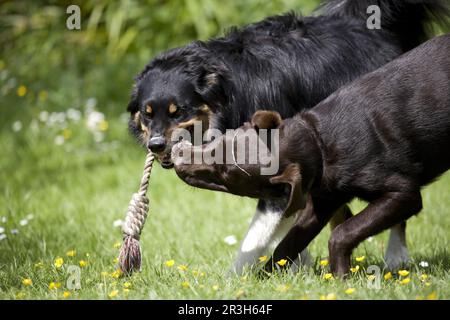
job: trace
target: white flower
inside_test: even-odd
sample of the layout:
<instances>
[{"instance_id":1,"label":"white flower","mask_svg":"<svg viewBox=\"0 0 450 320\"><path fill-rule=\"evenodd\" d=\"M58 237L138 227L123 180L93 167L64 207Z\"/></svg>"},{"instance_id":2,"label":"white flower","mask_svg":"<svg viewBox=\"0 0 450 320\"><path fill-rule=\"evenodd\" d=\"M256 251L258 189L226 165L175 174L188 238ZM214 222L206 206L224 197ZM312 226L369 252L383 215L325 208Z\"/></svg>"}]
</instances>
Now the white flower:
<instances>
[{"instance_id":1,"label":"white flower","mask_svg":"<svg viewBox=\"0 0 450 320\"><path fill-rule=\"evenodd\" d=\"M0 234L0 241L1 241L7 238L8 237L4 234Z\"/></svg>"},{"instance_id":2,"label":"white flower","mask_svg":"<svg viewBox=\"0 0 450 320\"><path fill-rule=\"evenodd\" d=\"M369 242L372 242L373 241L373 237L371 237L367 238L368 243Z\"/></svg>"},{"instance_id":3,"label":"white flower","mask_svg":"<svg viewBox=\"0 0 450 320\"><path fill-rule=\"evenodd\" d=\"M17 229L13 229L9 232L11 232L11 234L15 235L19 233L19 230Z\"/></svg>"},{"instance_id":4,"label":"white flower","mask_svg":"<svg viewBox=\"0 0 450 320\"><path fill-rule=\"evenodd\" d=\"M422 267L425 268L429 267L429 266L428 262L424 261L422 261L418 264Z\"/></svg>"},{"instance_id":5,"label":"white flower","mask_svg":"<svg viewBox=\"0 0 450 320\"><path fill-rule=\"evenodd\" d=\"M40 121L45 122L47 122L49 118L49 113L46 111L42 111L41 113L40 111L39 117Z\"/></svg>"},{"instance_id":6,"label":"white flower","mask_svg":"<svg viewBox=\"0 0 450 320\"><path fill-rule=\"evenodd\" d=\"M6 230L2 227L0 227L0 234L3 234L5 231Z\"/></svg>"},{"instance_id":7,"label":"white flower","mask_svg":"<svg viewBox=\"0 0 450 320\"><path fill-rule=\"evenodd\" d=\"M65 139L64 138L62 135L59 135L55 137L54 142L56 145L60 145L64 144Z\"/></svg>"},{"instance_id":8,"label":"white flower","mask_svg":"<svg viewBox=\"0 0 450 320\"><path fill-rule=\"evenodd\" d=\"M68 119L73 120L71 121L78 122L81 118L81 112L78 110L73 108L69 108L66 113Z\"/></svg>"},{"instance_id":9,"label":"white flower","mask_svg":"<svg viewBox=\"0 0 450 320\"><path fill-rule=\"evenodd\" d=\"M20 223L19 221L20 226L24 226L28 224L28 220L26 219L22 219L21 221L20 219Z\"/></svg>"},{"instance_id":10,"label":"white flower","mask_svg":"<svg viewBox=\"0 0 450 320\"><path fill-rule=\"evenodd\" d=\"M116 219L113 223L113 227L121 227L123 224L123 220L119 219L117 221Z\"/></svg>"},{"instance_id":11,"label":"white flower","mask_svg":"<svg viewBox=\"0 0 450 320\"><path fill-rule=\"evenodd\" d=\"M1 220L0 220L2 223L6 223L7 222L7 218L5 217L1 217Z\"/></svg>"},{"instance_id":12,"label":"white flower","mask_svg":"<svg viewBox=\"0 0 450 320\"><path fill-rule=\"evenodd\" d=\"M90 131L95 132L99 129L100 124L104 121L105 121L105 117L103 113L96 111L91 111L93 112L89 112L87 118L86 123L87 127Z\"/></svg>"},{"instance_id":13,"label":"white flower","mask_svg":"<svg viewBox=\"0 0 450 320\"><path fill-rule=\"evenodd\" d=\"M230 235L226 237L225 236L224 241L225 243L231 246L236 244L237 242L237 240L235 236L234 235Z\"/></svg>"},{"instance_id":14,"label":"white flower","mask_svg":"<svg viewBox=\"0 0 450 320\"><path fill-rule=\"evenodd\" d=\"M19 132L22 128L22 122L20 121L15 121L12 126L13 131L15 132Z\"/></svg>"}]
</instances>

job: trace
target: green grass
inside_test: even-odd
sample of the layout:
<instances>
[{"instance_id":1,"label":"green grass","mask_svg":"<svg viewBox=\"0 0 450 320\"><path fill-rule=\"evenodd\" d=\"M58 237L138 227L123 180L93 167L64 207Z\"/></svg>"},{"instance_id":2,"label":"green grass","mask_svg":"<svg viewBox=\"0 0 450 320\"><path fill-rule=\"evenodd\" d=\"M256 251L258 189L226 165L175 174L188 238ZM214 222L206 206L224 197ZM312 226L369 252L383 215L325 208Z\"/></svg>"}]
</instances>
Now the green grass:
<instances>
[{"instance_id":1,"label":"green grass","mask_svg":"<svg viewBox=\"0 0 450 320\"><path fill-rule=\"evenodd\" d=\"M119 290L116 299L248 299L318 299L333 292L339 299L412 299L429 296L434 291L439 299L450 299L449 278L449 266L450 196L450 173L423 191L424 210L408 222L408 242L413 262L411 266L411 283L400 285L396 278L388 281L382 280L380 290L368 289L365 269L372 264L382 266L382 258L387 239L387 232L362 243L352 257L365 255L360 271L346 281L322 279L329 269L320 266L318 261L327 257L328 227L317 237L309 248L316 261L314 268L296 274L280 273L263 280L251 274L243 278L226 278L225 274L232 261L238 245L229 246L222 240L229 235L234 235L241 241L255 208L255 201L224 194L197 190L186 185L172 172L156 167L151 179L150 198L150 214L142 236L143 258L142 272L127 278L116 279L101 272L113 272L116 268L114 260L119 252L113 244L121 241L121 230L112 226L115 220L122 219L131 195L137 189L142 170L145 154L126 133L126 118L107 114L108 125L103 142L94 142L93 133L87 129L85 115L79 122L69 121L67 125L50 125L37 119L43 107L31 106L28 95L20 99L14 91L3 97L0 133L0 217L6 217L6 222L0 222L8 237L0 242L0 299L61 299L69 276L67 267L87 259L88 265L81 269L81 290L72 291L72 299L105 299L114 290ZM13 105L29 106L29 112L8 114L5 110ZM65 262L61 269L54 268L53 262L56 257L63 257ZM55 137L64 133L67 138L61 146L54 143ZM56 290L48 290L49 282L61 282L61 287ZM31 213L35 216L24 226L20 226L20 221ZM428 275L428 286L421 282L418 276L424 272ZM21 120L22 129L16 132L12 128L16 120ZM362 209L364 203L355 202L351 204L354 211ZM130 292L125 293L122 288L125 282L131 282ZM175 259L175 266L169 269L163 262ZM24 278L32 279L33 285L25 286L21 283ZM76 257L67 257L66 252L71 249L76 250ZM183 272L177 269L178 264L188 265L188 270ZM357 289L351 296L343 292L350 287ZM418 265L423 260L430 264L425 270ZM18 229L19 234L11 235L11 229ZM181 286L184 281L189 283L188 289ZM43 266L34 266L41 261Z\"/></svg>"}]
</instances>

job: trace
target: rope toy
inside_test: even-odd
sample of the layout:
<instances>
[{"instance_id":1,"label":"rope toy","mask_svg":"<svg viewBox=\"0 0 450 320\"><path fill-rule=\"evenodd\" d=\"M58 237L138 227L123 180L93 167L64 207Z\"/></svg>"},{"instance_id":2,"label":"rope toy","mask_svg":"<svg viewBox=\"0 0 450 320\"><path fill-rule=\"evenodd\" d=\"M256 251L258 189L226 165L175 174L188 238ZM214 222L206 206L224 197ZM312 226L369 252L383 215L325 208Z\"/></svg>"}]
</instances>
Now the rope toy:
<instances>
[{"instance_id":1,"label":"rope toy","mask_svg":"<svg viewBox=\"0 0 450 320\"><path fill-rule=\"evenodd\" d=\"M122 227L123 237L123 241L118 260L120 269L124 274L131 275L133 271L141 271L141 249L139 241L141 233L147 217L149 206L149 200L146 195L148 189L151 172L154 159L154 155L149 151L148 152L145 163L143 174L138 192L133 194L128 207L126 218Z\"/></svg>"}]
</instances>

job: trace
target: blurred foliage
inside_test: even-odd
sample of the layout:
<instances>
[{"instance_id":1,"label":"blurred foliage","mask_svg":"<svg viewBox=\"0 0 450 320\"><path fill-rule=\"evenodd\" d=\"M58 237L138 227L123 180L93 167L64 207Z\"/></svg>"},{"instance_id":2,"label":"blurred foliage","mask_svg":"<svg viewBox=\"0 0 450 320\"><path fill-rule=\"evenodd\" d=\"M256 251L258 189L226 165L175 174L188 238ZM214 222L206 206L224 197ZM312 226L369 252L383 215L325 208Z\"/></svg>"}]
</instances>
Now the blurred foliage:
<instances>
[{"instance_id":1,"label":"blurred foliage","mask_svg":"<svg viewBox=\"0 0 450 320\"><path fill-rule=\"evenodd\" d=\"M235 25L242 25L260 20L266 16L280 13L291 10L308 14L317 6L318 1L312 0L230 0L226 1L214 0L125 0L121 1L99 0L77 1L68 0L34 1L15 0L0 2L0 83L2 95L15 94L18 86L25 85L28 89L27 97L29 104L35 107L38 93L43 90L48 91L48 99L45 104L46 110L60 110L72 107L79 108L88 97L95 97L99 102L99 106L104 112L120 113L124 111L134 75L158 52L174 47L183 45L195 39L206 39L210 37L223 35L228 28ZM78 4L81 9L81 30L67 30L66 25L67 14L65 9L72 4ZM6 106L3 98L0 107L23 114L22 106Z\"/></svg>"}]
</instances>

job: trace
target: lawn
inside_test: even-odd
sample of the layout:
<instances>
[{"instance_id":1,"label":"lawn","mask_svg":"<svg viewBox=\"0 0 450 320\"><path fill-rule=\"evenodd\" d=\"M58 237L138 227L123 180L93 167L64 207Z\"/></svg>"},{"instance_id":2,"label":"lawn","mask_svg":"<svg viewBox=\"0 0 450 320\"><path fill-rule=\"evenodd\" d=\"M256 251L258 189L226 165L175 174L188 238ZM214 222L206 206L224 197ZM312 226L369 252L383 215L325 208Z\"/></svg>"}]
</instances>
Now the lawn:
<instances>
[{"instance_id":1,"label":"lawn","mask_svg":"<svg viewBox=\"0 0 450 320\"><path fill-rule=\"evenodd\" d=\"M143 271L130 277L121 277L116 271L117 244L121 242L121 233L116 221L123 218L130 197L138 186L145 154L126 132L126 115L110 115L95 111L99 106L94 98L88 99L78 108L52 113L43 109L49 94L44 91L34 93L29 88L20 86L3 96L3 107L36 104L24 115L4 116L1 121L0 196L0 299L284 299L383 299L450 298L449 279L449 240L450 174L446 175L423 191L424 210L408 223L408 243L413 259L408 277L395 275L386 281L382 273L380 289L368 288L367 266L374 264L382 267L382 257L387 241L387 232L362 243L353 255L353 265L360 268L346 281L325 278L329 268L319 262L327 258L328 227L312 242L311 252L315 259L315 266L295 274L279 273L263 280L251 274L227 279L225 275L254 210L255 201L224 194L198 190L186 185L171 171L163 170L157 165L151 178L150 199L150 214L141 239L143 250ZM69 290L74 265L80 266L81 289ZM228 244L223 240L231 234L237 238L238 244ZM355 202L351 204L355 211L363 207L363 203ZM362 256L366 257L358 263L354 258Z\"/></svg>"}]
</instances>

